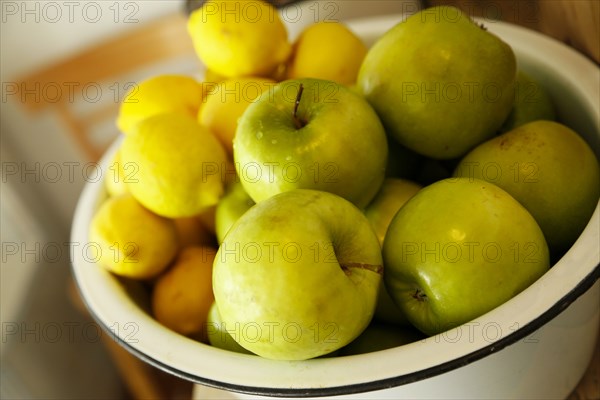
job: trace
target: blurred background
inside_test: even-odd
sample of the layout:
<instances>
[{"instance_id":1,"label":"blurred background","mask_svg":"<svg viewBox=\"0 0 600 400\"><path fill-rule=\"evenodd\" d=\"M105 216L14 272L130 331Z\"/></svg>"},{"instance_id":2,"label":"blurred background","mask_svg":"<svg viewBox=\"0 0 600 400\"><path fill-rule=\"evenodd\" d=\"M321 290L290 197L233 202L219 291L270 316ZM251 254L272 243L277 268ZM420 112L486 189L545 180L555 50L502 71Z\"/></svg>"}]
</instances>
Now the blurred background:
<instances>
[{"instance_id":1,"label":"blurred background","mask_svg":"<svg viewBox=\"0 0 600 400\"><path fill-rule=\"evenodd\" d=\"M202 3L197 1L0 1L1 17L0 37L2 96L0 118L1 192L1 236L0 313L2 324L0 398L189 398L192 386L145 365L115 345L109 335L101 330L87 313L70 278L70 253L80 245L69 241L70 224L83 184L103 178L95 163L118 134L113 122L120 100L131 85L157 73L186 73L202 78L203 70L185 36L185 19L189 11ZM597 63L600 59L600 2L596 0L458 0L452 1L430 0L305 0L289 7L303 11L289 26L291 39L297 35L302 26L326 17L341 20L396 13L413 13L422 7L453 3L474 16L506 21L539 31L567 43Z\"/></svg>"}]
</instances>

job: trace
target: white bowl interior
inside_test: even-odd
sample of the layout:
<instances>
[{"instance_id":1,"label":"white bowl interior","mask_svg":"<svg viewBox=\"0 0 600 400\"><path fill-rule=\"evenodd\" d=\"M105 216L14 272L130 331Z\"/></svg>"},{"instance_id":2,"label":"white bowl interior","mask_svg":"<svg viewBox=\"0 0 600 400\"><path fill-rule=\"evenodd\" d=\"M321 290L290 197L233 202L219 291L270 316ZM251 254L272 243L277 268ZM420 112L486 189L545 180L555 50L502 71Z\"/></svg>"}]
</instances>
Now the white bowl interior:
<instances>
[{"instance_id":1,"label":"white bowl interior","mask_svg":"<svg viewBox=\"0 0 600 400\"><path fill-rule=\"evenodd\" d=\"M324 358L298 362L273 361L257 357L220 350L177 334L162 326L148 314L148 293L140 283L118 279L94 263L93 246L88 246L88 227L97 205L105 194L102 182L90 183L84 188L75 215L72 232L72 242L77 245L73 252L73 272L84 301L99 323L109 331L128 349L157 366L188 379L211 386L258 393L288 393L289 389L299 388L297 394L328 388L345 387L341 392L367 390L356 386L367 383L371 389L409 382L427 370L429 375L443 372L443 365L474 354L486 354L495 351L489 340L478 334L472 340L455 343L434 337L397 348L355 356ZM564 45L532 31L498 22L483 21L491 32L496 33L511 45L516 52L520 68L537 78L550 93L558 108L561 121L578 131L600 158L600 73L597 66ZM584 284L590 287L598 273L600 232L600 212L598 206L590 222L577 242L551 270L529 288L508 302L474 321L481 326L494 323L504 334L500 336L505 342L496 344L498 349L509 343L506 336L513 334L542 316L559 303L575 299L567 297L573 289ZM401 14L351 22L351 28L369 43L402 19ZM106 171L113 152L118 148L118 140L101 160L101 170Z\"/></svg>"}]
</instances>

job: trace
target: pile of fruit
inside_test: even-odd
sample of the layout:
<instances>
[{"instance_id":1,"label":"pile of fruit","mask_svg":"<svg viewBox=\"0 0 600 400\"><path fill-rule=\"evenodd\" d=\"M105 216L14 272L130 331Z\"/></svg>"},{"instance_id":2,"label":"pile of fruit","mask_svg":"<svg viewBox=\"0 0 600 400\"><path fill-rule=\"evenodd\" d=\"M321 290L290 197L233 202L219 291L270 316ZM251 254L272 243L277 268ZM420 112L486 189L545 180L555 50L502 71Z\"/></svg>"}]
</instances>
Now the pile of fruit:
<instances>
[{"instance_id":1,"label":"pile of fruit","mask_svg":"<svg viewBox=\"0 0 600 400\"><path fill-rule=\"evenodd\" d=\"M550 98L541 86L519 69L511 47L454 7L434 7L410 16L385 33L369 50L353 32L340 22L314 22L291 44L277 11L265 2L250 0L231 2L208 1L189 17L188 30L207 73L202 83L189 76L160 75L139 83L123 100L117 122L124 138L110 166L118 175L106 181L109 197L99 206L90 228L90 240L102 247L100 264L118 276L145 281L151 291L153 317L170 329L218 347L280 360L303 360L321 356L353 354L397 346L459 326L499 306L532 284L573 244L588 222L600 196L600 167L592 150L575 132L558 121Z\"/></svg>"}]
</instances>

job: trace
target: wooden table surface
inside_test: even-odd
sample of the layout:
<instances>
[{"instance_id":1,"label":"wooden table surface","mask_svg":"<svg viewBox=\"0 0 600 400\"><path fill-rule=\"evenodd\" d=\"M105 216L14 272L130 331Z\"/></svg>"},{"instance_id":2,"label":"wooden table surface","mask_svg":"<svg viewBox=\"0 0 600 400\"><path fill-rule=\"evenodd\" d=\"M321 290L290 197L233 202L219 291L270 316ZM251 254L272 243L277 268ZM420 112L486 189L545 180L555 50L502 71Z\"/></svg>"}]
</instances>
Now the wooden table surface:
<instances>
[{"instance_id":1,"label":"wooden table surface","mask_svg":"<svg viewBox=\"0 0 600 400\"><path fill-rule=\"evenodd\" d=\"M574 391L570 395L567 400L596 400L600 399L600 334L599 336L593 358L584 376Z\"/></svg>"}]
</instances>

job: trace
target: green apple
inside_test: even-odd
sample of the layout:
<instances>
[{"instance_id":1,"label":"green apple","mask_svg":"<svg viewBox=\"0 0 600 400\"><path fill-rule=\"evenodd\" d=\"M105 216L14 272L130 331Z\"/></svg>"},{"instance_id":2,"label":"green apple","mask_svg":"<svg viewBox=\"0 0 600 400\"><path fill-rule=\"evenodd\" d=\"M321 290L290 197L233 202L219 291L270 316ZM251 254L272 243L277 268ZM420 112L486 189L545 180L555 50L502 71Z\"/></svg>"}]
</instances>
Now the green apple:
<instances>
[{"instance_id":1,"label":"green apple","mask_svg":"<svg viewBox=\"0 0 600 400\"><path fill-rule=\"evenodd\" d=\"M600 194L600 169L597 158L587 143L575 132L562 124L551 121L534 121L521 126L494 138L478 146L465 156L454 172L455 176L483 179L499 186L508 192L526 208L534 216L544 233L554 259L558 257L571 246L584 229L597 205Z\"/></svg>"},{"instance_id":2,"label":"green apple","mask_svg":"<svg viewBox=\"0 0 600 400\"><path fill-rule=\"evenodd\" d=\"M234 159L237 172L245 189L252 199L257 203L279 193L294 189L311 189L331 192L345 198L359 207L365 207L375 195L384 178L388 152L385 132L377 115L365 99L344 86L331 81L306 78L281 82L248 107L239 121L234 140Z\"/></svg>"},{"instance_id":3,"label":"green apple","mask_svg":"<svg viewBox=\"0 0 600 400\"><path fill-rule=\"evenodd\" d=\"M389 135L386 134L388 147L388 157L386 169L386 177L397 178L403 178L410 179L417 175L421 166L422 156L403 146L395 139ZM350 90L364 98L362 93L355 83L354 85L349 86Z\"/></svg>"},{"instance_id":4,"label":"green apple","mask_svg":"<svg viewBox=\"0 0 600 400\"><path fill-rule=\"evenodd\" d=\"M474 146L496 134L511 110L514 100L514 87L516 76L516 58L510 46L499 38L471 20L468 15L456 8L448 6L439 6L422 10L396 25L375 42L367 54L360 69L357 82L365 97L375 109L388 132L402 144L420 154L437 159L448 159L460 157Z\"/></svg>"},{"instance_id":5,"label":"green apple","mask_svg":"<svg viewBox=\"0 0 600 400\"><path fill-rule=\"evenodd\" d=\"M554 121L556 117L554 106L549 94L539 83L523 71L518 71L515 88L515 101L511 112L501 128L501 132L505 132L513 129L526 123L538 120L549 120Z\"/></svg>"},{"instance_id":6,"label":"green apple","mask_svg":"<svg viewBox=\"0 0 600 400\"><path fill-rule=\"evenodd\" d=\"M384 241L383 252L385 271L384 280L390 294L414 326L426 334L433 335L467 322L499 306L529 286L549 269L548 248L541 230L531 214L509 194L495 185L481 180L465 178L449 178L432 184L422 189L401 208L392 221Z\"/></svg>"},{"instance_id":7,"label":"green apple","mask_svg":"<svg viewBox=\"0 0 600 400\"><path fill-rule=\"evenodd\" d=\"M306 189L295 189L272 196L249 209L232 227L218 250L213 269L213 291L222 319L228 328L236 330L232 335L240 345L252 352L266 358L286 360L304 360L330 353L348 344L366 328L373 316L383 270L380 245L367 219L357 207L341 197L331 193Z\"/></svg>"},{"instance_id":8,"label":"green apple","mask_svg":"<svg viewBox=\"0 0 600 400\"><path fill-rule=\"evenodd\" d=\"M402 206L423 187L416 183L406 179L394 178L386 178L376 196L364 211L365 215L371 224L382 246L384 238L390 223L395 215Z\"/></svg>"},{"instance_id":9,"label":"green apple","mask_svg":"<svg viewBox=\"0 0 600 400\"><path fill-rule=\"evenodd\" d=\"M252 207L255 203L245 191L240 181L234 181L228 186L224 195L220 200L216 207L215 214L215 228L217 240L219 244L222 242L226 234L230 228L248 209Z\"/></svg>"},{"instance_id":10,"label":"green apple","mask_svg":"<svg viewBox=\"0 0 600 400\"><path fill-rule=\"evenodd\" d=\"M213 303L209 311L207 318L207 326L206 333L209 342L212 346L226 350L240 353L251 354L251 352L239 345L235 339L231 336L230 331L235 333L235 330L228 330L228 327L223 323L216 303Z\"/></svg>"},{"instance_id":11,"label":"green apple","mask_svg":"<svg viewBox=\"0 0 600 400\"><path fill-rule=\"evenodd\" d=\"M414 182L404 179L390 178L386 178L374 200L369 205L365 210L365 214L372 226L379 240L382 246L389 225L397 212L402 206L407 201L419 191L422 187ZM407 325L408 321L401 310L393 301L382 282L382 286L380 289L376 308L374 318L381 321L398 325Z\"/></svg>"},{"instance_id":12,"label":"green apple","mask_svg":"<svg viewBox=\"0 0 600 400\"><path fill-rule=\"evenodd\" d=\"M363 331L363 333L348 345L340 350L340 355L343 356L361 354L384 350L404 345L421 340L427 337L413 327L403 327L373 322Z\"/></svg>"}]
</instances>

